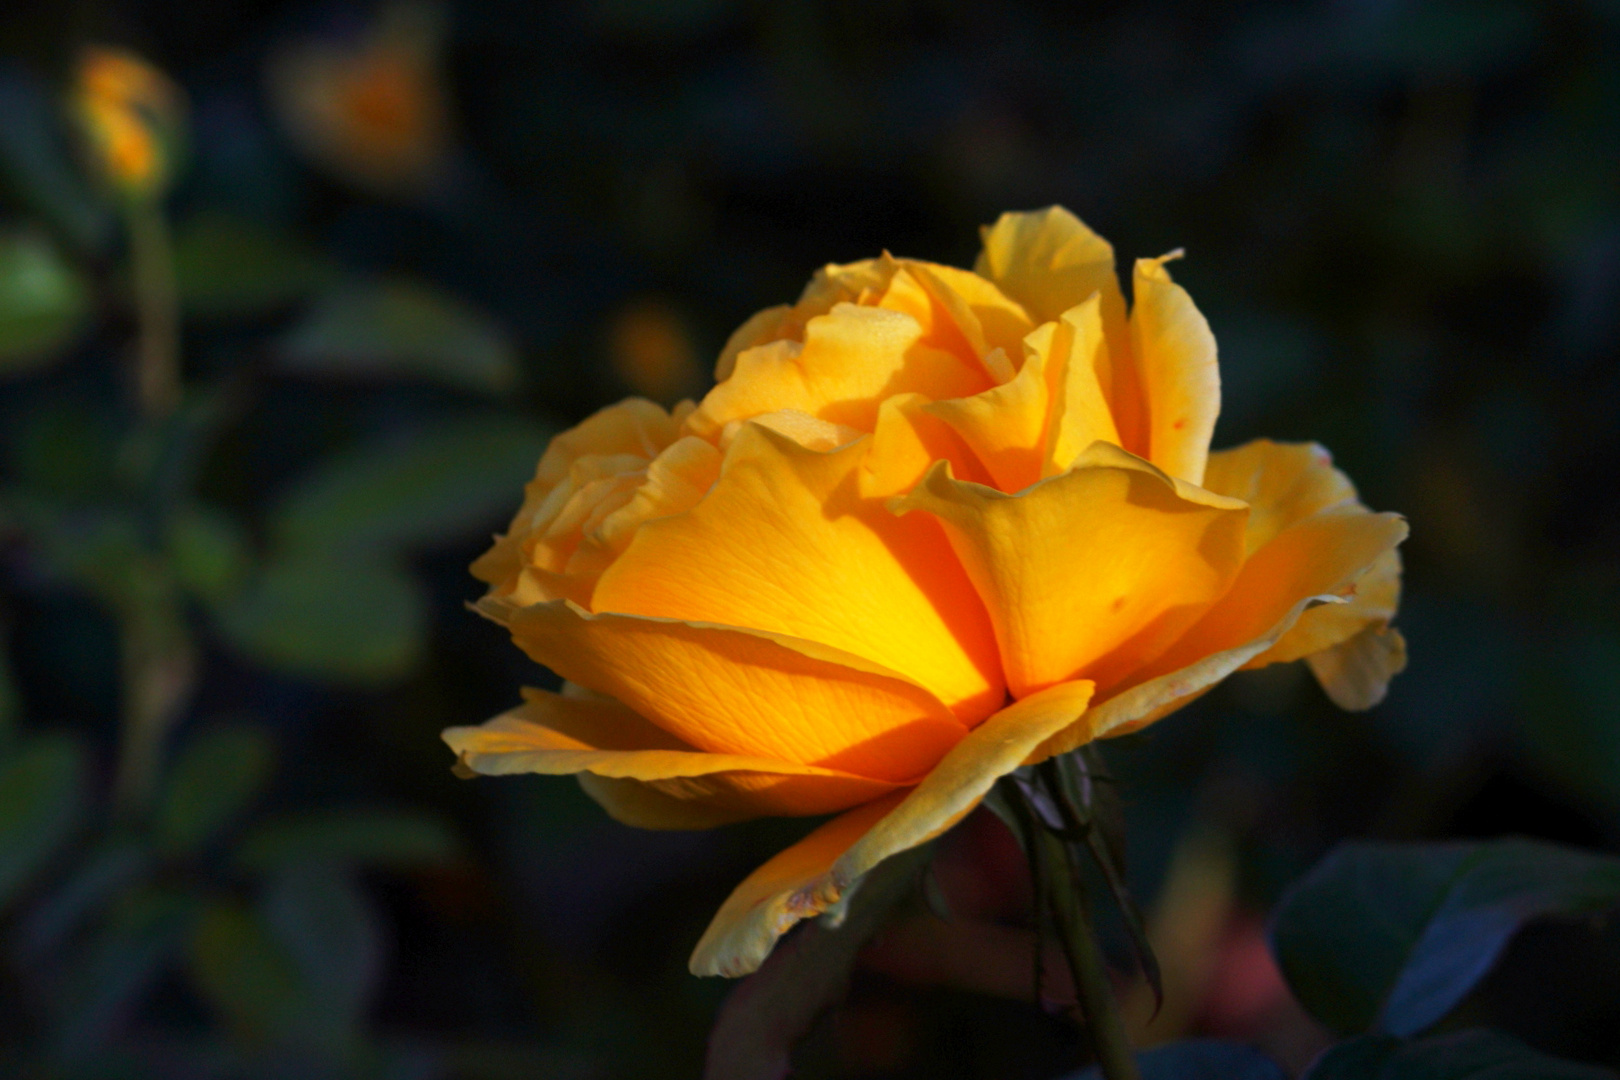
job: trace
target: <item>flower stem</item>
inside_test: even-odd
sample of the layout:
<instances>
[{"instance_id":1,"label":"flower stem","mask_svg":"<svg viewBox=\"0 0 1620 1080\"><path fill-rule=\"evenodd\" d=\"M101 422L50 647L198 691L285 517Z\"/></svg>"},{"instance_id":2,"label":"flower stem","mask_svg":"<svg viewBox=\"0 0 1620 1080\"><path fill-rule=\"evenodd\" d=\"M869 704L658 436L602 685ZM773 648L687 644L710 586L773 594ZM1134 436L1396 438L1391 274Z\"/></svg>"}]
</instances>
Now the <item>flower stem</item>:
<instances>
[{"instance_id":1,"label":"flower stem","mask_svg":"<svg viewBox=\"0 0 1620 1080\"><path fill-rule=\"evenodd\" d=\"M141 413L148 421L161 421L171 415L180 402L179 321L171 239L161 204L157 199L130 199L126 204L125 219L132 265L132 279L139 334L136 367L136 391Z\"/></svg>"},{"instance_id":2,"label":"flower stem","mask_svg":"<svg viewBox=\"0 0 1620 1080\"><path fill-rule=\"evenodd\" d=\"M1081 884L1074 847L1046 829L1035 829L1040 860L1048 866L1044 876L1048 884L1044 901L1048 905L1073 976L1076 993L1092 1047L1106 1080L1139 1080L1139 1069L1112 994L1104 958L1081 902Z\"/></svg>"}]
</instances>

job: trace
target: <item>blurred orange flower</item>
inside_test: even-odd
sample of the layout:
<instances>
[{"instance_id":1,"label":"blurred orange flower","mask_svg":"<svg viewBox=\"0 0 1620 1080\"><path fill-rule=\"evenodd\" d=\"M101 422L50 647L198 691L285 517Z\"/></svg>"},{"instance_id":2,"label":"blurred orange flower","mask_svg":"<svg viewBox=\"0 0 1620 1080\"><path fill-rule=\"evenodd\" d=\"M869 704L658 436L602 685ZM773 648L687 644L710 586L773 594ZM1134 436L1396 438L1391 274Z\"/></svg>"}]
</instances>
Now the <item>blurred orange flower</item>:
<instances>
[{"instance_id":1,"label":"blurred orange flower","mask_svg":"<svg viewBox=\"0 0 1620 1080\"><path fill-rule=\"evenodd\" d=\"M273 56L267 71L270 101L285 132L299 150L313 162L349 182L382 195L413 194L431 185L440 175L450 149L450 114L438 62L444 19L438 8L422 3L400 2L385 6L360 40L349 42L311 40L289 45Z\"/></svg>"},{"instance_id":2,"label":"blurred orange flower","mask_svg":"<svg viewBox=\"0 0 1620 1080\"><path fill-rule=\"evenodd\" d=\"M170 184L182 137L185 108L183 92L165 75L129 50L93 45L84 49L80 56L72 105L95 169L119 192L138 199L160 196Z\"/></svg>"},{"instance_id":3,"label":"blurred orange flower","mask_svg":"<svg viewBox=\"0 0 1620 1080\"><path fill-rule=\"evenodd\" d=\"M636 393L657 401L669 401L702 385L702 373L689 329L678 311L666 302L650 298L634 301L616 313L609 325L608 346L610 359L617 374Z\"/></svg>"},{"instance_id":4,"label":"blurred orange flower","mask_svg":"<svg viewBox=\"0 0 1620 1080\"><path fill-rule=\"evenodd\" d=\"M721 355L712 392L669 411L635 398L603 410L552 442L508 531L473 568L490 588L479 609L508 627L527 654L569 680L562 694L528 690L524 706L484 724L445 732L463 767L477 773L574 773L615 818L644 827L695 828L762 815L839 815L753 873L723 906L691 958L694 973L737 975L753 970L794 922L830 909L877 862L949 829L1007 772L1102 737L1138 729L1199 696L1237 668L1305 657L1334 699L1357 708L1373 704L1405 658L1394 616L1404 521L1368 511L1319 447L1265 442L1209 453L1220 398L1214 338L1162 257L1136 263L1130 312L1115 275L1113 249L1065 209L1006 215L987 230L975 272L888 256L820 270L797 303L761 311L735 333Z\"/></svg>"}]
</instances>

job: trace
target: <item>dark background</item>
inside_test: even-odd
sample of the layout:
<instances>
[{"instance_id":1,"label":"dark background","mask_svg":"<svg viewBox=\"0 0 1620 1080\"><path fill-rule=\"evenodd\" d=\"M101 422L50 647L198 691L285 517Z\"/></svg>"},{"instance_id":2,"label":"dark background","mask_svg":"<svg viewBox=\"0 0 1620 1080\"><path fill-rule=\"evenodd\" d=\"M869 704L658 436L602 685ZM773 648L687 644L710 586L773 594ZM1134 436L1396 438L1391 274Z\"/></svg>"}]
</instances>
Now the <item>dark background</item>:
<instances>
[{"instance_id":1,"label":"dark background","mask_svg":"<svg viewBox=\"0 0 1620 1080\"><path fill-rule=\"evenodd\" d=\"M1175 270L1220 341L1224 401L1217 447L1260 436L1325 443L1372 507L1410 518L1402 617L1412 665L1370 715L1337 713L1298 666L1238 678L1184 713L1109 747L1133 821L1133 876L1150 904L1174 852L1203 836L1234 885L1218 916L1224 978L1264 988L1242 951L1280 890L1339 839L1532 835L1611 850L1620 842L1620 217L1620 9L1614 2L1042 3L603 1L588 3L467 2L446 7L440 85L453 117L453 140L432 183L386 192L298 152L264 93L265 64L291 41L355 39L373 16L365 6L169 0L52 4L12 0L0 21L6 78L60 95L83 41L124 43L173 75L191 97L190 158L168 207L179 224L206 212L249 224L348 280L404 276L465 304L520 372L514 389L482 395L448 377L392 381L286 370L279 357L310 302L297 294L187 322L187 383L228 388L232 406L197 466L196 500L240 521L246 551L271 559L275 507L321 462L379 440L404 448L437 423L513 430L493 493L398 543L413 638L364 669L253 649L196 614L202 673L174 740L226 717L268 733L279 763L242 823L305 807L383 806L430 814L455 837L451 856L355 870L369 975L342 1045L313 1050L188 979L200 947L181 938L96 1025L95 1075L694 1076L725 984L688 977L685 956L727 891L801 826L766 822L703 834L641 834L610 823L567 779L454 780L439 729L488 719L546 676L462 605L479 591L464 569L511 511L542 436L629 392L696 393L727 332L758 308L793 298L814 267L883 251L970 266L979 228L1004 210L1066 204L1131 259L1186 248ZM80 509L98 504L126 418L115 367L130 331L116 228L74 230L15 169L0 212L6 227L42 227L107 297L56 366L0 376L6 483ZM868 974L804 1049L805 1075L1044 1077L1077 1063L1078 1043L1032 1006ZM105 788L118 736L118 624L39 541L5 538L0 603L23 729L81 734L93 793ZM34 1001L19 959L0 987L1 1037L26 1057L66 1020ZM1181 1027L1285 1042L1311 1037L1274 997L1249 1017L1188 1019ZM19 925L61 886L99 826L86 824L5 917ZM204 857L176 873L203 895L258 899ZM1616 1051L1590 1016L1561 1036L1593 1056Z\"/></svg>"}]
</instances>

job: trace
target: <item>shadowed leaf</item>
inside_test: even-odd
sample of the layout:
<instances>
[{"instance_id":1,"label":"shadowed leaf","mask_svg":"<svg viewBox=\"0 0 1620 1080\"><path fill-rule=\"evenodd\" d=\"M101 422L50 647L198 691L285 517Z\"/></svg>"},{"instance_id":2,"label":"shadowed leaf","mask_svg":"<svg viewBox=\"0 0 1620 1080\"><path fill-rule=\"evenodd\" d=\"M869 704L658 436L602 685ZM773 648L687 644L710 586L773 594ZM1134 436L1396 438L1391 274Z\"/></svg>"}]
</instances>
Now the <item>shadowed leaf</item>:
<instances>
[{"instance_id":1,"label":"shadowed leaf","mask_svg":"<svg viewBox=\"0 0 1620 1080\"><path fill-rule=\"evenodd\" d=\"M1286 1074L1278 1064L1254 1048L1239 1042L1211 1039L1199 1039L1172 1043L1139 1053L1137 1058L1142 1080L1283 1080ZM1067 1080L1101 1080L1102 1075L1096 1066L1070 1076Z\"/></svg>"},{"instance_id":2,"label":"shadowed leaf","mask_svg":"<svg viewBox=\"0 0 1620 1080\"><path fill-rule=\"evenodd\" d=\"M366 553L379 546L414 546L441 542L478 527L503 522L524 482L530 477L547 441L547 432L528 424L500 416L484 416L445 422L414 434L407 440L389 438L367 443L336 457L290 492L272 514L271 529L282 549L330 552L341 549Z\"/></svg>"},{"instance_id":3,"label":"shadowed leaf","mask_svg":"<svg viewBox=\"0 0 1620 1080\"><path fill-rule=\"evenodd\" d=\"M247 870L266 871L312 862L349 863L361 865L407 869L439 864L455 856L458 846L455 837L439 819L419 813L354 808L314 811L282 817L259 826L244 839L237 856L238 864Z\"/></svg>"},{"instance_id":4,"label":"shadowed leaf","mask_svg":"<svg viewBox=\"0 0 1620 1080\"><path fill-rule=\"evenodd\" d=\"M202 213L188 220L175 231L175 284L186 312L203 317L232 317L257 315L283 308L332 284L340 273L331 262L274 231L243 220L216 213Z\"/></svg>"},{"instance_id":5,"label":"shadowed leaf","mask_svg":"<svg viewBox=\"0 0 1620 1080\"><path fill-rule=\"evenodd\" d=\"M0 910L30 884L35 875L74 831L85 808L83 746L70 736L53 734L35 737L0 766Z\"/></svg>"},{"instance_id":6,"label":"shadowed leaf","mask_svg":"<svg viewBox=\"0 0 1620 1080\"><path fill-rule=\"evenodd\" d=\"M1476 1028L1408 1043L1390 1036L1361 1036L1336 1045L1323 1053L1308 1070L1302 1080L1614 1080L1616 1074L1607 1069L1543 1055L1508 1035Z\"/></svg>"},{"instance_id":7,"label":"shadowed leaf","mask_svg":"<svg viewBox=\"0 0 1620 1080\"><path fill-rule=\"evenodd\" d=\"M68 978L58 1009L60 1018L54 1038L60 1053L71 1059L83 1059L93 1053L109 1036L184 944L198 910L195 900L184 895L156 891L138 893L119 905L67 965Z\"/></svg>"},{"instance_id":8,"label":"shadowed leaf","mask_svg":"<svg viewBox=\"0 0 1620 1080\"><path fill-rule=\"evenodd\" d=\"M274 744L260 727L245 723L220 724L195 734L183 749L171 768L153 823L154 838L161 851L187 854L204 846L246 808L268 782L274 763Z\"/></svg>"},{"instance_id":9,"label":"shadowed leaf","mask_svg":"<svg viewBox=\"0 0 1620 1080\"><path fill-rule=\"evenodd\" d=\"M266 893L261 909L266 923L292 959L333 1043L353 1039L380 978L384 945L371 905L349 872L328 863L309 863L290 866L278 873Z\"/></svg>"},{"instance_id":10,"label":"shadowed leaf","mask_svg":"<svg viewBox=\"0 0 1620 1080\"><path fill-rule=\"evenodd\" d=\"M418 377L470 391L498 394L511 390L518 380L517 354L500 328L457 301L423 285L402 281L352 283L329 292L283 339L278 350L283 366L289 370L342 376L379 378Z\"/></svg>"},{"instance_id":11,"label":"shadowed leaf","mask_svg":"<svg viewBox=\"0 0 1620 1080\"><path fill-rule=\"evenodd\" d=\"M80 248L94 247L110 233L111 213L96 200L73 162L57 97L45 83L13 61L0 62L0 175L28 207L49 221Z\"/></svg>"},{"instance_id":12,"label":"shadowed leaf","mask_svg":"<svg viewBox=\"0 0 1620 1080\"><path fill-rule=\"evenodd\" d=\"M318 1025L313 1003L306 995L294 960L255 913L240 904L225 902L211 907L199 921L191 943L190 968L193 981L206 1001L239 1038L250 1043L283 1042Z\"/></svg>"},{"instance_id":13,"label":"shadowed leaf","mask_svg":"<svg viewBox=\"0 0 1620 1080\"><path fill-rule=\"evenodd\" d=\"M0 233L0 375L35 367L53 361L76 338L88 318L91 302L89 288L76 269L63 260L49 240L36 232L7 230Z\"/></svg>"},{"instance_id":14,"label":"shadowed leaf","mask_svg":"<svg viewBox=\"0 0 1620 1080\"><path fill-rule=\"evenodd\" d=\"M1339 848L1290 889L1279 904L1271 933L1278 964L1298 998L1319 1020L1346 1034L1375 1028L1401 1036L1418 1033L1447 1015L1493 966L1510 940L1527 921L1543 916L1599 913L1620 905L1620 858L1593 855L1537 841L1504 841L1403 846L1357 843Z\"/></svg>"},{"instance_id":15,"label":"shadowed leaf","mask_svg":"<svg viewBox=\"0 0 1620 1080\"><path fill-rule=\"evenodd\" d=\"M377 557L337 559L313 554L268 563L235 599L217 611L220 627L235 648L267 667L291 674L346 684L376 685L401 677L409 671L423 649L427 617L420 587L404 570Z\"/></svg>"}]
</instances>

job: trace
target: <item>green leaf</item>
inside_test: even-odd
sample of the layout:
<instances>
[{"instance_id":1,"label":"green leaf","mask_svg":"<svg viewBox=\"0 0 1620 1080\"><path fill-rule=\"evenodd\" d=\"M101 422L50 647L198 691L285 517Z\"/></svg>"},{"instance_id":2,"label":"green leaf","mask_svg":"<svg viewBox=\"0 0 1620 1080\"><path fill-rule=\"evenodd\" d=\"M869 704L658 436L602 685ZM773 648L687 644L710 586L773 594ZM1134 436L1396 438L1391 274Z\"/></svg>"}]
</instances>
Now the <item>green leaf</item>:
<instances>
[{"instance_id":1,"label":"green leaf","mask_svg":"<svg viewBox=\"0 0 1620 1080\"><path fill-rule=\"evenodd\" d=\"M1344 1034L1373 1029L1406 1036L1420 1032L1448 1014L1491 968L1523 924L1541 916L1597 914L1620 905L1620 858L1595 855L1540 842L1505 840L1492 842L1419 845L1348 844L1338 849L1285 893L1274 918L1272 941L1279 965L1297 997L1318 1019Z\"/></svg>"},{"instance_id":2,"label":"green leaf","mask_svg":"<svg viewBox=\"0 0 1620 1080\"><path fill-rule=\"evenodd\" d=\"M112 218L106 207L95 199L75 166L61 120L59 98L43 81L13 62L0 65L0 176L31 210L48 220L79 248L91 248L103 241L111 231Z\"/></svg>"},{"instance_id":3,"label":"green leaf","mask_svg":"<svg viewBox=\"0 0 1620 1080\"><path fill-rule=\"evenodd\" d=\"M283 549L330 552L342 549L366 553L376 548L429 545L502 520L513 509L545 446L547 434L537 427L508 418L487 416L440 423L403 440L392 438L371 441L333 459L294 489L282 502L271 517L272 532Z\"/></svg>"},{"instance_id":4,"label":"green leaf","mask_svg":"<svg viewBox=\"0 0 1620 1080\"><path fill-rule=\"evenodd\" d=\"M250 557L246 537L240 525L228 515L208 507L188 505L177 511L169 523L166 547L177 582L190 593L206 603L218 605L225 602L238 592L249 570Z\"/></svg>"},{"instance_id":5,"label":"green leaf","mask_svg":"<svg viewBox=\"0 0 1620 1080\"><path fill-rule=\"evenodd\" d=\"M209 908L199 920L190 945L190 972L198 990L239 1039L247 1043L288 1042L321 1025L314 1001L308 997L294 959L255 912L234 902L220 902Z\"/></svg>"},{"instance_id":6,"label":"green leaf","mask_svg":"<svg viewBox=\"0 0 1620 1080\"><path fill-rule=\"evenodd\" d=\"M404 869L411 869L442 863L454 857L459 847L453 834L439 819L422 813L357 808L313 811L287 816L263 824L245 838L236 858L239 866L250 871L268 871L315 862L342 863Z\"/></svg>"},{"instance_id":7,"label":"green leaf","mask_svg":"<svg viewBox=\"0 0 1620 1080\"><path fill-rule=\"evenodd\" d=\"M71 1060L81 1060L93 1054L105 1040L123 1014L156 979L181 948L190 933L198 905L190 896L168 892L139 892L117 907L81 950L67 961L68 978L57 1006L58 1020L53 1040L60 1054Z\"/></svg>"},{"instance_id":8,"label":"green leaf","mask_svg":"<svg viewBox=\"0 0 1620 1080\"><path fill-rule=\"evenodd\" d=\"M894 908L914 892L918 877L931 854L932 845L924 845L886 859L864 879L838 910L842 917L834 920L831 913L805 925L778 944L759 970L742 981L725 1000L710 1037L703 1080L743 1080L788 1076L791 1052L825 1008L842 994L861 947L881 928Z\"/></svg>"},{"instance_id":9,"label":"green leaf","mask_svg":"<svg viewBox=\"0 0 1620 1080\"><path fill-rule=\"evenodd\" d=\"M195 734L183 748L171 768L153 820L153 836L159 850L171 854L191 853L203 847L233 821L262 791L273 771L275 746L267 733L257 725L239 722L219 724Z\"/></svg>"},{"instance_id":10,"label":"green leaf","mask_svg":"<svg viewBox=\"0 0 1620 1080\"><path fill-rule=\"evenodd\" d=\"M216 611L219 626L228 640L246 656L270 668L290 674L344 684L380 685L407 675L423 650L427 625L426 602L416 581L397 565L378 557L340 556L327 557L319 554L301 555L265 564L239 595Z\"/></svg>"},{"instance_id":11,"label":"green leaf","mask_svg":"<svg viewBox=\"0 0 1620 1080\"><path fill-rule=\"evenodd\" d=\"M514 347L497 325L455 300L419 283L395 280L372 283L351 283L326 294L282 340L278 352L285 368L310 373L378 378L418 377L466 390L500 395L516 387L519 368Z\"/></svg>"},{"instance_id":12,"label":"green leaf","mask_svg":"<svg viewBox=\"0 0 1620 1080\"><path fill-rule=\"evenodd\" d=\"M248 221L215 212L202 212L182 224L175 233L175 269L177 291L187 312L204 317L246 317L277 311L334 284L340 272L333 263L283 234Z\"/></svg>"},{"instance_id":13,"label":"green leaf","mask_svg":"<svg viewBox=\"0 0 1620 1080\"><path fill-rule=\"evenodd\" d=\"M1137 1054L1142 1080L1284 1080L1286 1074L1276 1062L1247 1044L1219 1039L1193 1039L1168 1044ZM1070 1076L1067 1080L1101 1080L1101 1071L1095 1066Z\"/></svg>"},{"instance_id":14,"label":"green leaf","mask_svg":"<svg viewBox=\"0 0 1620 1080\"><path fill-rule=\"evenodd\" d=\"M0 375L35 367L55 359L78 336L88 317L91 304L90 289L77 270L65 261L47 238L35 231L0 231Z\"/></svg>"},{"instance_id":15,"label":"green leaf","mask_svg":"<svg viewBox=\"0 0 1620 1080\"><path fill-rule=\"evenodd\" d=\"M289 866L277 873L266 894L261 910L266 923L292 958L335 1043L352 1038L379 983L382 965L383 943L372 907L350 871L320 861Z\"/></svg>"},{"instance_id":16,"label":"green leaf","mask_svg":"<svg viewBox=\"0 0 1620 1080\"><path fill-rule=\"evenodd\" d=\"M29 963L49 955L66 941L97 912L146 876L152 865L151 854L140 845L125 838L116 838L104 842L85 853L65 881L39 899L20 922L12 938L14 954Z\"/></svg>"},{"instance_id":17,"label":"green leaf","mask_svg":"<svg viewBox=\"0 0 1620 1080\"><path fill-rule=\"evenodd\" d=\"M1616 1073L1604 1068L1547 1056L1506 1035L1483 1029L1473 1029L1411 1042L1385 1036L1360 1036L1329 1048L1310 1068L1302 1080L1615 1080Z\"/></svg>"},{"instance_id":18,"label":"green leaf","mask_svg":"<svg viewBox=\"0 0 1620 1080\"><path fill-rule=\"evenodd\" d=\"M36 736L0 767L0 910L21 892L76 828L85 809L86 793L83 787L85 759L84 749L76 739L60 734Z\"/></svg>"}]
</instances>

